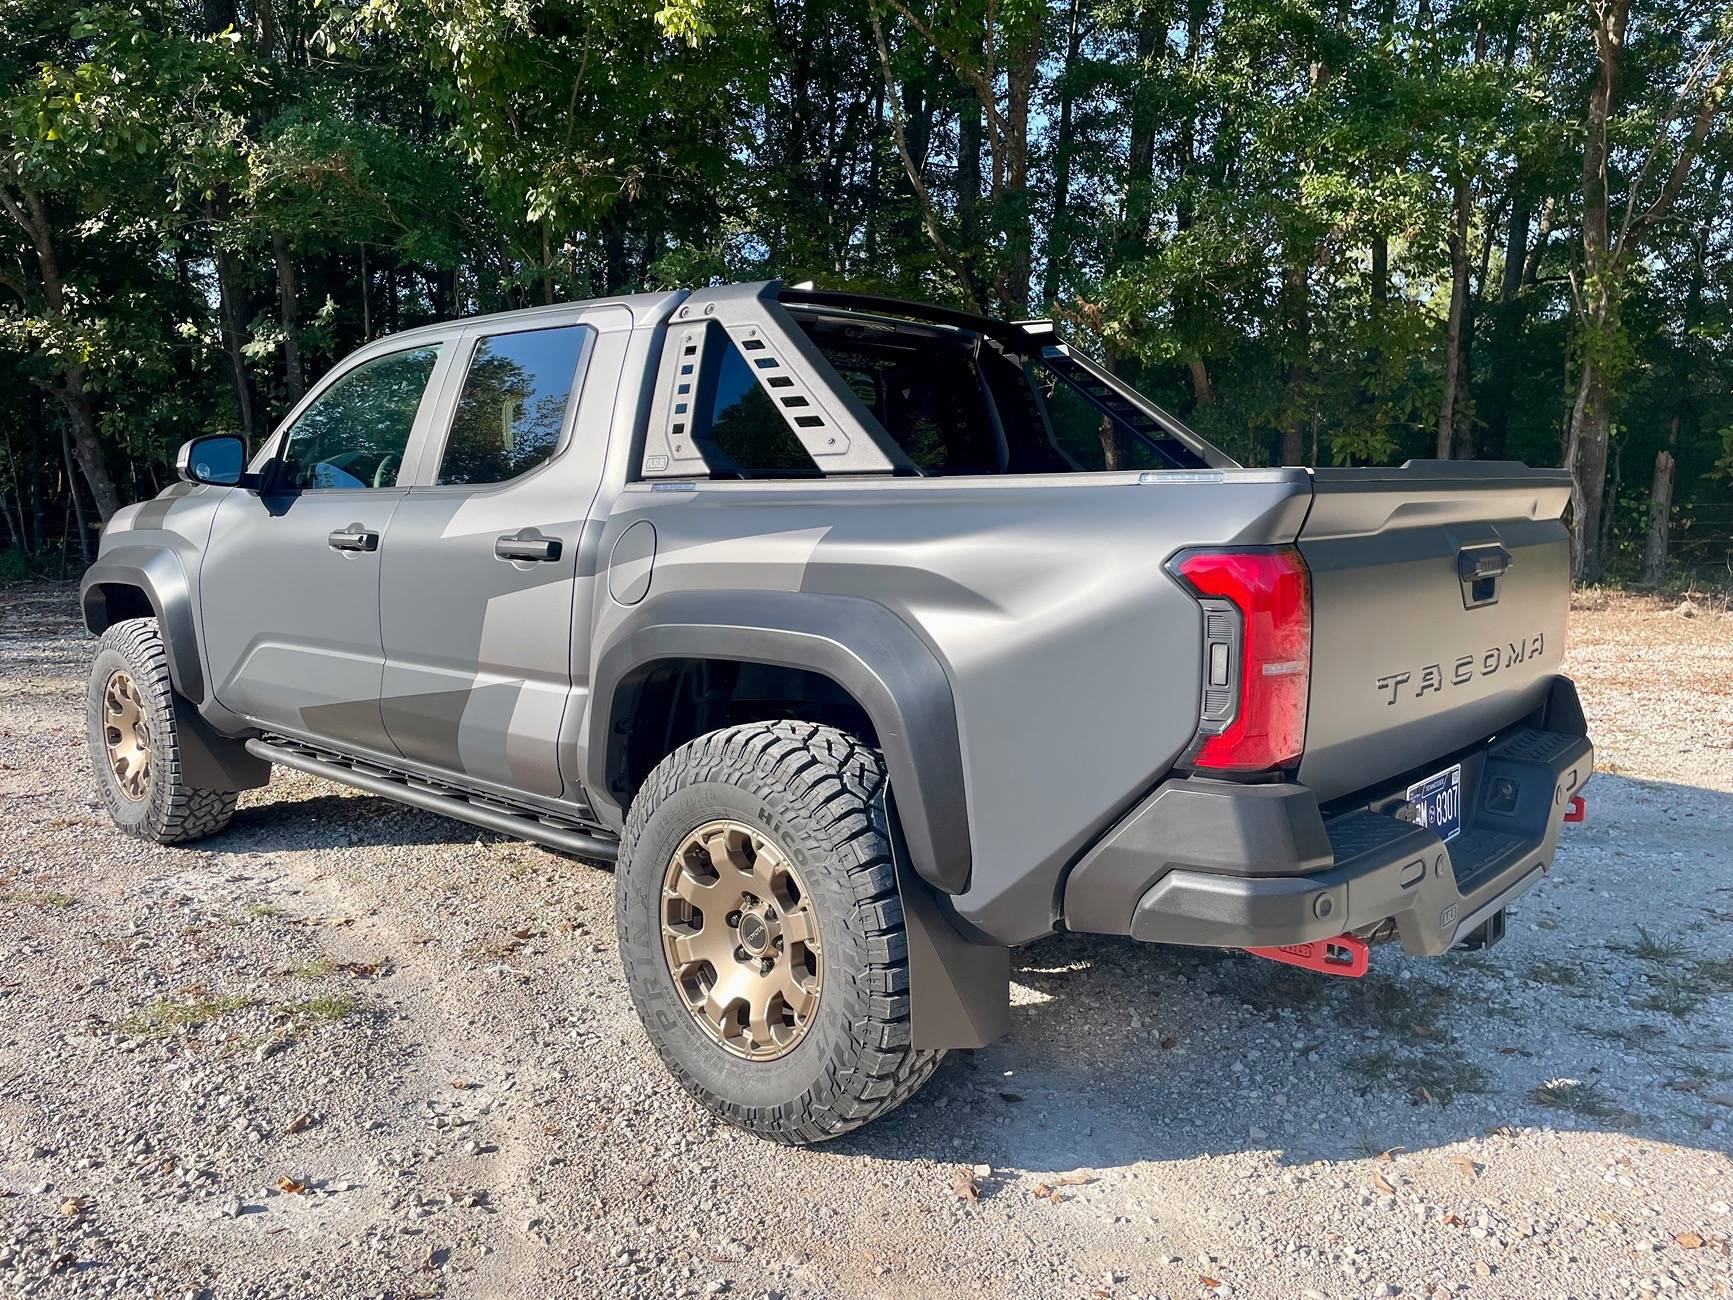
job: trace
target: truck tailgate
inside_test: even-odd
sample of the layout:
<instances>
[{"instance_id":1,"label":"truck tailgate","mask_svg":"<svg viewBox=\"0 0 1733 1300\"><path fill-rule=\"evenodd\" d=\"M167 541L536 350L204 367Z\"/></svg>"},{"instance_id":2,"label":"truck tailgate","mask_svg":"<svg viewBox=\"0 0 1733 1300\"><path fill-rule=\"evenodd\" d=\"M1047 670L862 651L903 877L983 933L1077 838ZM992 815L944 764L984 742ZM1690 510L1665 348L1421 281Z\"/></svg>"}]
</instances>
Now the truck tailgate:
<instances>
[{"instance_id":1,"label":"truck tailgate","mask_svg":"<svg viewBox=\"0 0 1733 1300\"><path fill-rule=\"evenodd\" d=\"M1312 575L1313 647L1306 741L1298 778L1325 801L1416 771L1516 721L1539 705L1561 664L1570 592L1568 535L1561 516L1569 497L1569 474L1561 470L1531 470L1518 463L1420 461L1394 469L1321 469L1314 473L1314 498L1297 543Z\"/></svg>"}]
</instances>

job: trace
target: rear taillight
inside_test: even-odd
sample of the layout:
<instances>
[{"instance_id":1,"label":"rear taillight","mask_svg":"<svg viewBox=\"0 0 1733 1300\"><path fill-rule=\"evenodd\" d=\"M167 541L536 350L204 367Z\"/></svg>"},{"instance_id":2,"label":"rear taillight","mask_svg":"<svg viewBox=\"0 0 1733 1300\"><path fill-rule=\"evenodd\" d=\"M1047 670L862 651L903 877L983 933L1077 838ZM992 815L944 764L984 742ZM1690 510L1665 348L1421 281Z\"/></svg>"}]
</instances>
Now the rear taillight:
<instances>
[{"instance_id":1,"label":"rear taillight","mask_svg":"<svg viewBox=\"0 0 1733 1300\"><path fill-rule=\"evenodd\" d=\"M1312 635L1310 575L1297 549L1286 547L1257 550L1184 552L1169 566L1198 596L1204 608L1204 688L1198 740L1189 760L1194 767L1238 771L1260 771L1294 766L1303 752L1308 702Z\"/></svg>"}]
</instances>

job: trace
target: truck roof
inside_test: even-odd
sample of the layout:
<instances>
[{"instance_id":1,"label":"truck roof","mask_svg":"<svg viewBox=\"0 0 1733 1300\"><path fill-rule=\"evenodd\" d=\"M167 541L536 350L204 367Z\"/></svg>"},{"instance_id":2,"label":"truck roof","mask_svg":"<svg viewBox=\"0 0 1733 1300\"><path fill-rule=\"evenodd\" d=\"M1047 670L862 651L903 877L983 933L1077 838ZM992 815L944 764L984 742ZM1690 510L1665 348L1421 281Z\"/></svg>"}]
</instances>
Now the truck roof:
<instances>
[{"instance_id":1,"label":"truck roof","mask_svg":"<svg viewBox=\"0 0 1733 1300\"><path fill-rule=\"evenodd\" d=\"M966 330L1005 342L1051 331L1049 321L1012 322L920 301L845 291L783 286L777 281L741 282L739 287L759 289L775 284L775 299L785 306L825 307L859 314L902 319ZM497 323L521 324L544 320L552 324L577 312L604 305L620 305L632 312L636 324L660 323L696 290L681 290L614 295L450 319L408 329L391 336L396 341L444 335L456 326Z\"/></svg>"}]
</instances>

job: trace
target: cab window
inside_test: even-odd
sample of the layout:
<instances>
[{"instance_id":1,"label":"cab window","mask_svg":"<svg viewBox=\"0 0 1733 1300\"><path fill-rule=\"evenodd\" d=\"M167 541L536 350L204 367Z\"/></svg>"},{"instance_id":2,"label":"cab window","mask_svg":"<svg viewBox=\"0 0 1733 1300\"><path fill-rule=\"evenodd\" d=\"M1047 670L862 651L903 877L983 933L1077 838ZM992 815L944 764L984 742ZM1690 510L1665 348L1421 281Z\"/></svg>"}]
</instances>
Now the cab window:
<instances>
[{"instance_id":1,"label":"cab window","mask_svg":"<svg viewBox=\"0 0 1733 1300\"><path fill-rule=\"evenodd\" d=\"M430 345L379 356L349 371L315 398L290 429L281 458L277 485L293 489L333 489L386 488L395 486L419 407L439 354L439 345Z\"/></svg>"},{"instance_id":2,"label":"cab window","mask_svg":"<svg viewBox=\"0 0 1733 1300\"><path fill-rule=\"evenodd\" d=\"M477 341L453 415L436 482L442 485L480 485L506 482L549 461L560 443L586 346L595 331L589 326L573 325L480 337Z\"/></svg>"}]
</instances>

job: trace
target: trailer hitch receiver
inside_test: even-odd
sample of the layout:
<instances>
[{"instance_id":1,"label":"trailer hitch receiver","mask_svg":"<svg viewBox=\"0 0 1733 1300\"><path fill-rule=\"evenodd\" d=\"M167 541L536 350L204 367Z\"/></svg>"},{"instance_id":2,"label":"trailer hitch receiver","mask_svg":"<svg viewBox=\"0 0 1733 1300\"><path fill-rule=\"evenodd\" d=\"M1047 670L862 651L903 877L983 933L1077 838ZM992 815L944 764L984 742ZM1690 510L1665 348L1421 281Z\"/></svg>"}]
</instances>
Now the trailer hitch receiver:
<instances>
[{"instance_id":1,"label":"trailer hitch receiver","mask_svg":"<svg viewBox=\"0 0 1733 1300\"><path fill-rule=\"evenodd\" d=\"M1324 974L1357 978L1364 976L1369 968L1369 945L1363 940L1344 934L1330 939L1298 944L1245 949L1252 955Z\"/></svg>"}]
</instances>

